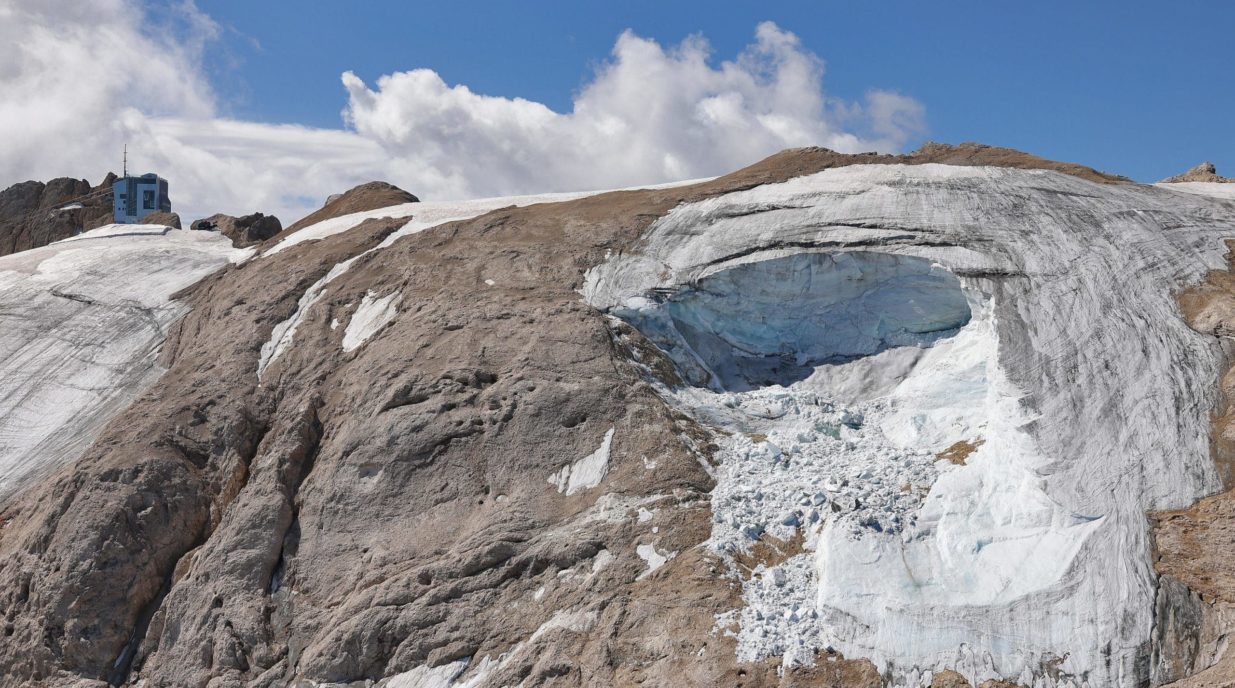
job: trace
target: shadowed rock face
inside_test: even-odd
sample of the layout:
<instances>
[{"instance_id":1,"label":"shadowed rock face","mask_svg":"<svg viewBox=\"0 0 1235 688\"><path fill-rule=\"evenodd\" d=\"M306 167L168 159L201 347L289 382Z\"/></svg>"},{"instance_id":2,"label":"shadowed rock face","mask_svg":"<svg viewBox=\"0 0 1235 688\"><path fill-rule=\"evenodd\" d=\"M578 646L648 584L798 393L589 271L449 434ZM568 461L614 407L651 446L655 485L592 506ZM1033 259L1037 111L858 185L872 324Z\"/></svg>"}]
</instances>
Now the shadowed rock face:
<instances>
[{"instance_id":1,"label":"shadowed rock face","mask_svg":"<svg viewBox=\"0 0 1235 688\"><path fill-rule=\"evenodd\" d=\"M97 186L92 188L87 181L68 178L58 178L46 183L31 181L16 184L0 192L0 256L39 247L109 223L113 216L111 186L116 176L110 174Z\"/></svg>"},{"instance_id":2,"label":"shadowed rock face","mask_svg":"<svg viewBox=\"0 0 1235 688\"><path fill-rule=\"evenodd\" d=\"M726 177L696 186L601 194L570 202L504 209L429 229L376 249L407 220L369 220L348 231L226 267L177 296L192 309L172 329L159 355L166 371L70 466L0 505L0 677L5 685L283 686L379 680L407 672L476 679L478 685L882 686L883 680L872 662L821 651L814 666L780 668L777 657L739 664L733 637L716 628L718 615L739 608L757 565L731 575L731 564L705 545L713 531L714 434L665 402L647 377L650 369L671 380L675 366L638 329L608 317L579 298L587 272L611 256L638 252L650 225L681 205L849 164L946 162L1056 168L1093 182L1116 181L1094 171L982 146L932 147L911 156L845 156L820 149L789 151ZM964 324L969 308L945 298L887 324L873 346L895 334L926 334ZM294 316L306 291L350 258L355 260L303 314L291 344L257 377L260 355L276 326ZM406 194L366 207L359 194L316 219L409 201ZM935 685L966 685L959 673L937 672ZM727 276L746 289L756 273ZM745 311L709 302L710 313Z\"/></svg>"}]
</instances>

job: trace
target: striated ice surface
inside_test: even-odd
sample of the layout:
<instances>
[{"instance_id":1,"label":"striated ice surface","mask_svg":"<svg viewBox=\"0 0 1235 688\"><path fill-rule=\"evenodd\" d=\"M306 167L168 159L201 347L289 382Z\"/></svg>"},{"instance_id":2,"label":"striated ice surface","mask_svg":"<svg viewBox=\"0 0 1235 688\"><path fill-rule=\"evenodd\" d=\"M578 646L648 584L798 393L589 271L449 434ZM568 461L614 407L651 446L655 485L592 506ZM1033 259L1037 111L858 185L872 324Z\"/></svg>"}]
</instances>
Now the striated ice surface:
<instances>
[{"instance_id":1,"label":"striated ice surface","mask_svg":"<svg viewBox=\"0 0 1235 688\"><path fill-rule=\"evenodd\" d=\"M745 606L717 621L736 634L744 660L783 654L786 662L812 662L818 650L871 658L891 685L929 685L932 672L954 668L975 684L996 677L1036 686L1140 686L1149 679L1145 660L1153 622L1154 580L1146 510L1180 507L1221 487L1208 453L1209 414L1222 361L1218 342L1190 330L1180 318L1172 292L1223 265L1224 238L1235 237L1235 208L1223 201L1146 185L1092 183L1055 172L929 165L849 166L678 207L651 227L639 252L617 255L588 273L583 295L593 305L636 324L671 359L686 384L662 391L668 401L717 431L712 544L721 553L748 548L757 538L802 536L806 551L787 560L759 565L743 584ZM899 258L927 261L920 275L955 275L879 294L839 275L827 289L810 288L850 260L867 267L856 283L897 285ZM915 332L913 317L937 325L913 342L879 334ZM970 316L947 307L963 295ZM843 308L830 306L824 293L843 297ZM903 308L914 298L923 312Z\"/></svg>"},{"instance_id":2,"label":"striated ice surface","mask_svg":"<svg viewBox=\"0 0 1235 688\"><path fill-rule=\"evenodd\" d=\"M1161 183L1154 185L1159 188L1186 193L1208 196L1229 201L1235 201L1235 183L1209 182L1181 182L1177 183Z\"/></svg>"},{"instance_id":3,"label":"striated ice surface","mask_svg":"<svg viewBox=\"0 0 1235 688\"><path fill-rule=\"evenodd\" d=\"M251 252L232 248L229 240L214 233L183 231L155 225L108 225L41 248L0 257L0 504L25 484L74 459L94 440L102 425L162 374L155 358L171 324L186 312L186 306L171 300L171 295L229 263L242 259Z\"/></svg>"}]
</instances>

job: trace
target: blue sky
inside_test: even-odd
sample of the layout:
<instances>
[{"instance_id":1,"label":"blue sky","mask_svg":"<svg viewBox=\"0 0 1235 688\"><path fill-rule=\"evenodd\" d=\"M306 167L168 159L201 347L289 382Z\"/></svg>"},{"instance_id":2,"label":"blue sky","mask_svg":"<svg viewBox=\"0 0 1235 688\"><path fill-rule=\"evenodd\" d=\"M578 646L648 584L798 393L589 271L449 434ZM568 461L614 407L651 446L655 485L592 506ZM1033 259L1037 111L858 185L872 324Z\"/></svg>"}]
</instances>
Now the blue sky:
<instances>
[{"instance_id":1,"label":"blue sky","mask_svg":"<svg viewBox=\"0 0 1235 688\"><path fill-rule=\"evenodd\" d=\"M337 128L344 99L338 75L349 69L369 83L386 73L423 67L434 69L448 84L464 84L479 94L530 98L563 113L625 28L669 46L692 34L703 34L717 59L731 59L748 43L757 24L768 19L800 37L804 46L826 62L824 87L830 97L857 99L869 88L891 89L912 97L925 106L927 131L913 140L976 141L1024 149L1047 157L1081 162L1149 182L1208 159L1235 175L1235 3L1227 2L770 2L574 2L412 3L389 1L320 4L308 11L302 3L204 0L198 6L224 28L221 48L208 59L208 73L226 113L240 118Z\"/></svg>"},{"instance_id":2,"label":"blue sky","mask_svg":"<svg viewBox=\"0 0 1235 688\"><path fill-rule=\"evenodd\" d=\"M171 181L173 205L187 217L267 211L286 219L304 215L331 194L379 178L431 200L624 187L724 174L788 147L819 145L846 152L912 150L925 141L984 141L1154 182L1207 159L1235 177L1235 2L900 1L815 0L811 2L571 2L413 3L378 0L354 3L215 0L0 0L0 188L25 180L69 176L96 181L119 166L120 150L127 144L132 169L157 172Z\"/></svg>"}]
</instances>

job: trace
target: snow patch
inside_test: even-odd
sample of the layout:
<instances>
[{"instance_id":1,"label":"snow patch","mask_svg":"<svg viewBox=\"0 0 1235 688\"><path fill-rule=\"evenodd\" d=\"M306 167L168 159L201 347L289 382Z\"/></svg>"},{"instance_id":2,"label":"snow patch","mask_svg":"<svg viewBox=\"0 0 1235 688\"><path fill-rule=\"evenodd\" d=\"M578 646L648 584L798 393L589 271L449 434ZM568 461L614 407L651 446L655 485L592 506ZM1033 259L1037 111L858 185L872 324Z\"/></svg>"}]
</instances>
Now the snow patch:
<instances>
[{"instance_id":1,"label":"snow patch","mask_svg":"<svg viewBox=\"0 0 1235 688\"><path fill-rule=\"evenodd\" d=\"M319 240L348 231L371 219L382 218L401 218L411 216L418 210L419 203L406 203L377 209L358 212L327 219L303 228L287 236L266 250L263 255L270 256L304 242Z\"/></svg>"},{"instance_id":2,"label":"snow patch","mask_svg":"<svg viewBox=\"0 0 1235 688\"><path fill-rule=\"evenodd\" d=\"M398 312L397 307L402 293L397 291L382 297L377 297L374 292L368 291L353 314L345 331L342 341L342 348L346 353L355 350L394 319Z\"/></svg>"},{"instance_id":3,"label":"snow patch","mask_svg":"<svg viewBox=\"0 0 1235 688\"><path fill-rule=\"evenodd\" d=\"M1222 200L1235 201L1235 183L1209 182L1182 182L1178 183L1161 183L1155 184L1156 187L1190 194L1213 197Z\"/></svg>"},{"instance_id":4,"label":"snow patch","mask_svg":"<svg viewBox=\"0 0 1235 688\"><path fill-rule=\"evenodd\" d=\"M662 554L651 544L641 544L636 547L636 554L646 562L647 568L638 576L636 580L641 580L656 571L671 559L676 556L676 552L671 552L667 554Z\"/></svg>"},{"instance_id":5,"label":"snow patch","mask_svg":"<svg viewBox=\"0 0 1235 688\"><path fill-rule=\"evenodd\" d=\"M591 570L593 574L598 573L611 564L616 558L606 549L602 549L595 556Z\"/></svg>"},{"instance_id":6,"label":"snow patch","mask_svg":"<svg viewBox=\"0 0 1235 688\"><path fill-rule=\"evenodd\" d=\"M384 679L377 684L381 688L449 688L455 685L455 680L465 672L470 662L470 657L434 667L423 665L412 670Z\"/></svg>"},{"instance_id":7,"label":"snow patch","mask_svg":"<svg viewBox=\"0 0 1235 688\"><path fill-rule=\"evenodd\" d=\"M549 477L548 482L554 485L560 493L564 492L568 497L580 492L598 486L608 472L611 446L614 432L614 428L610 428L606 433L600 447L593 453L563 468Z\"/></svg>"}]
</instances>

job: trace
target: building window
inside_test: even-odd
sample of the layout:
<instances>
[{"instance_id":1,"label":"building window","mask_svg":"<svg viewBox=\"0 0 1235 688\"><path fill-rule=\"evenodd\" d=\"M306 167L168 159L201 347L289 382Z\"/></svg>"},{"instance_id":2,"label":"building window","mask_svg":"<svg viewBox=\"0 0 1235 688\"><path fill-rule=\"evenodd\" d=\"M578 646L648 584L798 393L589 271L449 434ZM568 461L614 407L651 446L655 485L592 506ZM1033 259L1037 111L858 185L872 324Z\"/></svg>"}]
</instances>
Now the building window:
<instances>
[{"instance_id":1,"label":"building window","mask_svg":"<svg viewBox=\"0 0 1235 688\"><path fill-rule=\"evenodd\" d=\"M143 207L146 209L151 209L155 208L155 194L153 190L143 190Z\"/></svg>"}]
</instances>

